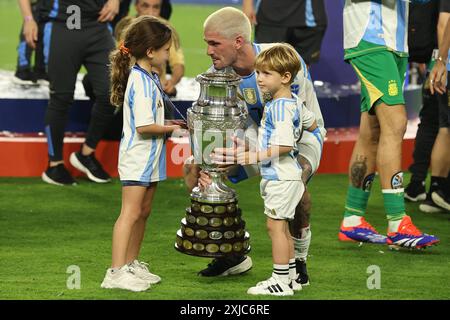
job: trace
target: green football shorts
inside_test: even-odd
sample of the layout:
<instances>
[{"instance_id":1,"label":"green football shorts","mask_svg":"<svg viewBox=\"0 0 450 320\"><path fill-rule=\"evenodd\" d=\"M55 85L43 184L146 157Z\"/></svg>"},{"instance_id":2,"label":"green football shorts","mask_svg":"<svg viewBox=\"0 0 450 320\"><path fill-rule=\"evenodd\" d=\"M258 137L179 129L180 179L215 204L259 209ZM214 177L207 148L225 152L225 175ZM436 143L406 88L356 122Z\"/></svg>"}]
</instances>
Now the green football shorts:
<instances>
[{"instance_id":1,"label":"green football shorts","mask_svg":"<svg viewBox=\"0 0 450 320\"><path fill-rule=\"evenodd\" d=\"M403 87L408 60L408 57L402 57L389 50L381 50L355 57L348 60L353 67L359 78L361 83L361 112L369 111L372 114L374 114L372 107L381 103L388 105L404 105Z\"/></svg>"}]
</instances>

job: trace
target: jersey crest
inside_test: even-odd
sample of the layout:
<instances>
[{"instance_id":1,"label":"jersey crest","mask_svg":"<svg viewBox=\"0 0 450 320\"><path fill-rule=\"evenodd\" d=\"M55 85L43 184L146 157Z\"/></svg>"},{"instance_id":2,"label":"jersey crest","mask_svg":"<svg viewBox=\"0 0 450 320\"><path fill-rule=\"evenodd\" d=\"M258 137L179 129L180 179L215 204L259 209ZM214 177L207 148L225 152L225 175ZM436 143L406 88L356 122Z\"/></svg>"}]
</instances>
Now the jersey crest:
<instances>
[{"instance_id":1,"label":"jersey crest","mask_svg":"<svg viewBox=\"0 0 450 320\"><path fill-rule=\"evenodd\" d=\"M253 88L244 88L243 91L244 99L247 103L253 105L254 103L255 105L257 101L256 90Z\"/></svg>"}]
</instances>

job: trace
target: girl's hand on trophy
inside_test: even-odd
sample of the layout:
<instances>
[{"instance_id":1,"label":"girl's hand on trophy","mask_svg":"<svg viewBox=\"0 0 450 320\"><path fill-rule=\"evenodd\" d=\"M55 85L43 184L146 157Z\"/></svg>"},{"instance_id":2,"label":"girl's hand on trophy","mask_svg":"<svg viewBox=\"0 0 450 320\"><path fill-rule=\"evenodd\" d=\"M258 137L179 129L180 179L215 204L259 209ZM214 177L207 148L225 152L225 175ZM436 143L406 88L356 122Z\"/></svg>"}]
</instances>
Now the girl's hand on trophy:
<instances>
[{"instance_id":1,"label":"girl's hand on trophy","mask_svg":"<svg viewBox=\"0 0 450 320\"><path fill-rule=\"evenodd\" d=\"M165 120L165 124L168 125L177 125L182 129L188 129L186 122L183 120L173 119L171 120Z\"/></svg>"},{"instance_id":2,"label":"girl's hand on trophy","mask_svg":"<svg viewBox=\"0 0 450 320\"><path fill-rule=\"evenodd\" d=\"M203 171L200 171L199 180L198 178L198 183L199 187L203 189L212 183L212 181L209 175Z\"/></svg>"}]
</instances>

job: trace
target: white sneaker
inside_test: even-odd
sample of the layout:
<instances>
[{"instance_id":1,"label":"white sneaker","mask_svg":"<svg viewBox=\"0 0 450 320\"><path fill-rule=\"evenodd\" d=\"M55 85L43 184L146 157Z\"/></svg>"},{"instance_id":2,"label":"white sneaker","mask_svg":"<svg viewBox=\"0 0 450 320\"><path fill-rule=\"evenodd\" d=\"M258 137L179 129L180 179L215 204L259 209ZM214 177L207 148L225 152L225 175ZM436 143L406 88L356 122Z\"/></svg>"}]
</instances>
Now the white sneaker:
<instances>
[{"instance_id":1,"label":"white sneaker","mask_svg":"<svg viewBox=\"0 0 450 320\"><path fill-rule=\"evenodd\" d=\"M105 277L101 285L102 288L111 289L116 288L128 290L136 292L144 291L150 288L150 283L137 277L132 269L126 265L112 273L112 268L109 268L106 273Z\"/></svg>"},{"instance_id":2,"label":"white sneaker","mask_svg":"<svg viewBox=\"0 0 450 320\"><path fill-rule=\"evenodd\" d=\"M281 281L281 279L277 279L276 275L273 274L272 277L267 280L259 282L257 285L248 289L247 294L256 295L266 295L285 296L289 296L294 294L293 288L292 290L289 285Z\"/></svg>"},{"instance_id":3,"label":"white sneaker","mask_svg":"<svg viewBox=\"0 0 450 320\"><path fill-rule=\"evenodd\" d=\"M138 260L134 260L129 266L130 267L134 270L135 274L137 277L150 283L151 284L156 284L160 282L162 278L157 275L151 273L148 268L149 264L144 262L139 262Z\"/></svg>"}]
</instances>

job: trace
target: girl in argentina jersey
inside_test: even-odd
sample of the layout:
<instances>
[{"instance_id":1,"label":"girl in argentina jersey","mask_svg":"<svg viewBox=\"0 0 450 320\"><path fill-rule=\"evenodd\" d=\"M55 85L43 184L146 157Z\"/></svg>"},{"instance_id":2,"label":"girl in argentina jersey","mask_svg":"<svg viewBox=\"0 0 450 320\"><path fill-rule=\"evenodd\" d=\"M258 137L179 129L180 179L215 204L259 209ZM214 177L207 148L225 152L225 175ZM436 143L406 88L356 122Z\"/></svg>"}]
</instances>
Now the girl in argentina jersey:
<instances>
[{"instance_id":1,"label":"girl in argentina jersey","mask_svg":"<svg viewBox=\"0 0 450 320\"><path fill-rule=\"evenodd\" d=\"M171 40L171 29L159 19L148 16L143 16L135 20L128 28L119 50L114 51L111 56L112 72L112 86L111 101L113 105L119 106L123 105L123 130L119 153L119 173L122 186L122 205L121 212L114 226L112 252L112 265L107 271L101 288L119 288L134 291L145 291L152 285L159 282L162 278L149 272L147 264L139 261L138 257L144 235L146 221L150 213L153 198L158 181L166 179L165 152L164 136L181 127L177 124L164 125L164 98L157 75L152 72L153 68L167 61ZM136 63L130 70L132 59Z\"/></svg>"}]
</instances>

